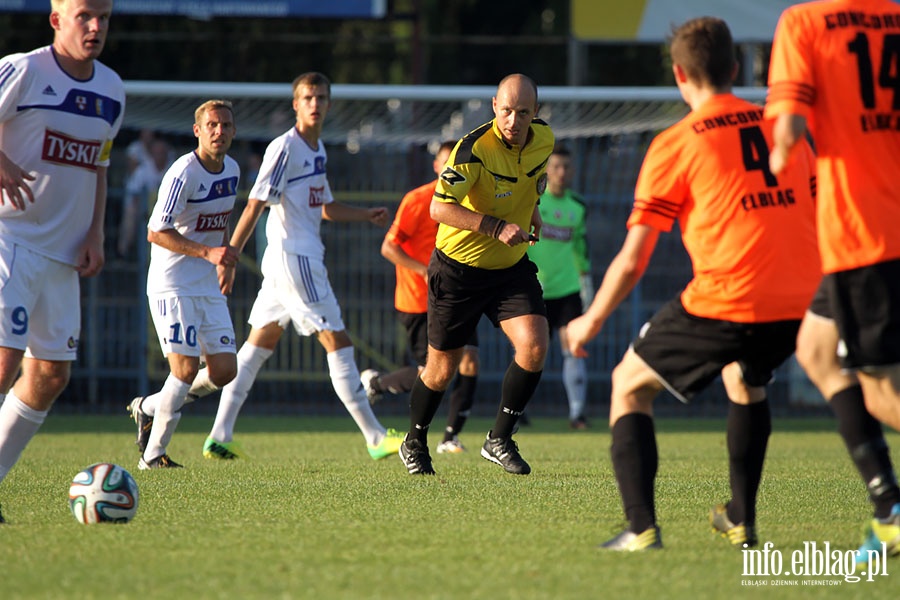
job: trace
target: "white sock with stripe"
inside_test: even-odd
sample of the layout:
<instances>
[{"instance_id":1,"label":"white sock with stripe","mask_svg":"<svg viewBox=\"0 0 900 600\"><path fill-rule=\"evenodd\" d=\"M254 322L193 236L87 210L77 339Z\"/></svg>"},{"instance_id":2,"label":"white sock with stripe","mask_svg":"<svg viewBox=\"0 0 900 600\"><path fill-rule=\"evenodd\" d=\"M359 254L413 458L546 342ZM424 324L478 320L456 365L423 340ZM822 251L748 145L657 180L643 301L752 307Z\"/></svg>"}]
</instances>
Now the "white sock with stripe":
<instances>
[{"instance_id":1,"label":"white sock with stripe","mask_svg":"<svg viewBox=\"0 0 900 600\"><path fill-rule=\"evenodd\" d=\"M237 373L234 379L223 388L219 403L215 421L209 436L218 442L227 443L232 441L235 422L259 371L267 359L273 354L272 350L262 348L245 342L237 353Z\"/></svg>"},{"instance_id":2,"label":"white sock with stripe","mask_svg":"<svg viewBox=\"0 0 900 600\"><path fill-rule=\"evenodd\" d=\"M375 446L381 442L385 434L385 429L378 420L373 412L360 379L360 374L354 358L354 349L352 345L327 354L327 360L332 384L338 396L363 434L368 444Z\"/></svg>"},{"instance_id":3,"label":"white sock with stripe","mask_svg":"<svg viewBox=\"0 0 900 600\"><path fill-rule=\"evenodd\" d=\"M180 410L190 387L190 383L181 381L170 373L160 391L144 400L142 408L149 402L154 406L153 423L147 445L143 455L145 461L147 462L164 454L181 416Z\"/></svg>"}]
</instances>

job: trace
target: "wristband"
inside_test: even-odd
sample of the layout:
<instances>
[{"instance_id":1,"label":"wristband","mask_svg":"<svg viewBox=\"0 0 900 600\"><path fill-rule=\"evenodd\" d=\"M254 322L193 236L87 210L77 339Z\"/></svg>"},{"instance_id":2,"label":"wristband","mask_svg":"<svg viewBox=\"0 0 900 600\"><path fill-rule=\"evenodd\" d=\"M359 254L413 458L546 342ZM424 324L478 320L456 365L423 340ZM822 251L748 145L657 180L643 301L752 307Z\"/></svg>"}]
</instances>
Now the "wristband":
<instances>
[{"instance_id":1,"label":"wristband","mask_svg":"<svg viewBox=\"0 0 900 600\"><path fill-rule=\"evenodd\" d=\"M483 215L482 219L479 225L478 231L483 234L497 239L507 223L506 221L490 215Z\"/></svg>"}]
</instances>

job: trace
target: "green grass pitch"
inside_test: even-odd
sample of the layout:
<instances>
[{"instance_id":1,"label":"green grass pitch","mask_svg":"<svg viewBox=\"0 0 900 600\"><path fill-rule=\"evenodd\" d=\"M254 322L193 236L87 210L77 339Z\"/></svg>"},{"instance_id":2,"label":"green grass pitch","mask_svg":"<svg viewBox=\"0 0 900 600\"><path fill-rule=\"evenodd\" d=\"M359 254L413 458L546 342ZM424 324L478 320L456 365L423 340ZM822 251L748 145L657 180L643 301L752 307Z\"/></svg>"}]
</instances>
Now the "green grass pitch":
<instances>
[{"instance_id":1,"label":"green grass pitch","mask_svg":"<svg viewBox=\"0 0 900 600\"><path fill-rule=\"evenodd\" d=\"M813 597L895 599L900 588L900 559L887 562L888 575L852 584L839 577L744 577L743 554L712 535L706 518L711 505L727 499L727 471L723 421L678 419L657 421L660 466L657 481L657 509L665 550L624 555L595 548L624 527L622 508L610 468L608 430L599 425L587 432L568 432L564 420L539 418L516 436L523 454L533 467L532 476L512 476L478 456L488 421L473 418L461 439L470 451L460 456L434 455L435 477L411 477L396 457L373 462L350 418L241 418L237 434L251 458L232 462L204 460L200 452L210 419L185 416L168 450L186 469L138 472L132 425L125 417L80 417L52 415L0 488L0 501L10 525L0 527L0 597L102 599L258 598L475 599ZM830 419L776 419L758 506L760 542L771 541L786 560L810 541L844 551L855 548L871 508ZM69 479L89 463L116 462L132 472L141 490L138 516L128 525L79 525L67 510ZM900 435L889 434L896 458ZM432 450L440 433L432 433Z\"/></svg>"}]
</instances>

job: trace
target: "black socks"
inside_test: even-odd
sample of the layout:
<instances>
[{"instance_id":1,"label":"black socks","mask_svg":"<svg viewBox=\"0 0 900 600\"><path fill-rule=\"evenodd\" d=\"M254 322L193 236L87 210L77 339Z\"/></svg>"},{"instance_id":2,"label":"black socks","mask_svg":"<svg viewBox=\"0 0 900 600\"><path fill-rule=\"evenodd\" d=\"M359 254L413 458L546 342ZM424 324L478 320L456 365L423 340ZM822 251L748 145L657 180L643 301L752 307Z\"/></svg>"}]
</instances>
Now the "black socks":
<instances>
[{"instance_id":1,"label":"black socks","mask_svg":"<svg viewBox=\"0 0 900 600\"><path fill-rule=\"evenodd\" d=\"M756 500L762 474L768 440L771 433L771 416L769 403L765 398L763 401L747 405L730 402L727 420L727 442L729 465L729 476L732 494L732 498L727 507L728 517L735 524L747 523L754 524L756 517Z\"/></svg>"},{"instance_id":2,"label":"black socks","mask_svg":"<svg viewBox=\"0 0 900 600\"><path fill-rule=\"evenodd\" d=\"M629 529L635 533L641 533L655 524L654 482L658 467L658 454L653 421L649 415L638 413L631 413L618 419L612 429L611 458L626 517L630 524Z\"/></svg>"}]
</instances>

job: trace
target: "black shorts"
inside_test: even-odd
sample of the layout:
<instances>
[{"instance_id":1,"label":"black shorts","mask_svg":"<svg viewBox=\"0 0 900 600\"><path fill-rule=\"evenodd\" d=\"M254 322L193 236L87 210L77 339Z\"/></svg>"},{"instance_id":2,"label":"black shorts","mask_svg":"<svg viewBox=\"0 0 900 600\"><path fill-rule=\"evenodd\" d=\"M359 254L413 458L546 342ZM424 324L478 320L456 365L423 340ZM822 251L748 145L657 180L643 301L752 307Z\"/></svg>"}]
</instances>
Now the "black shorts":
<instances>
[{"instance_id":1,"label":"black shorts","mask_svg":"<svg viewBox=\"0 0 900 600\"><path fill-rule=\"evenodd\" d=\"M406 330L408 347L413 359L418 366L424 367L426 363L428 345L427 332L427 313L409 313L398 311L400 321ZM472 335L466 345L477 348L479 344L477 329Z\"/></svg>"},{"instance_id":2,"label":"black shorts","mask_svg":"<svg viewBox=\"0 0 900 600\"><path fill-rule=\"evenodd\" d=\"M581 315L583 311L580 294L574 293L560 298L552 299L545 299L545 303L548 321L551 331L567 325L571 321Z\"/></svg>"},{"instance_id":3,"label":"black shorts","mask_svg":"<svg viewBox=\"0 0 900 600\"><path fill-rule=\"evenodd\" d=\"M828 295L829 305L838 329L842 343L838 353L842 367L850 369L876 368L900 364L900 259L826 275L823 282Z\"/></svg>"},{"instance_id":4,"label":"black shorts","mask_svg":"<svg viewBox=\"0 0 900 600\"><path fill-rule=\"evenodd\" d=\"M700 317L689 314L683 307L679 297L664 305L643 327L632 345L635 352L657 375L665 386L683 402L687 402L708 385L719 375L723 367L733 362L740 363L745 383L751 387L762 387L772 380L774 370L794 352L800 319L760 323L739 323Z\"/></svg>"},{"instance_id":5,"label":"black shorts","mask_svg":"<svg viewBox=\"0 0 900 600\"><path fill-rule=\"evenodd\" d=\"M541 287L537 279L537 267L525 255L518 263L506 269L488 270L461 264L451 259L438 250L434 251L428 269L428 337L430 345L439 350L452 350L464 347L476 331L478 322L482 315L486 315L497 328L503 320L525 315L546 315Z\"/></svg>"},{"instance_id":6,"label":"black shorts","mask_svg":"<svg viewBox=\"0 0 900 600\"><path fill-rule=\"evenodd\" d=\"M824 278L818 286L809 306L808 311L822 318L830 320L834 320L833 314L830 306L828 290Z\"/></svg>"},{"instance_id":7,"label":"black shorts","mask_svg":"<svg viewBox=\"0 0 900 600\"><path fill-rule=\"evenodd\" d=\"M424 367L426 361L428 344L427 335L427 313L407 313L398 311L400 321L403 325L406 331L408 348L413 359L418 366Z\"/></svg>"}]
</instances>

